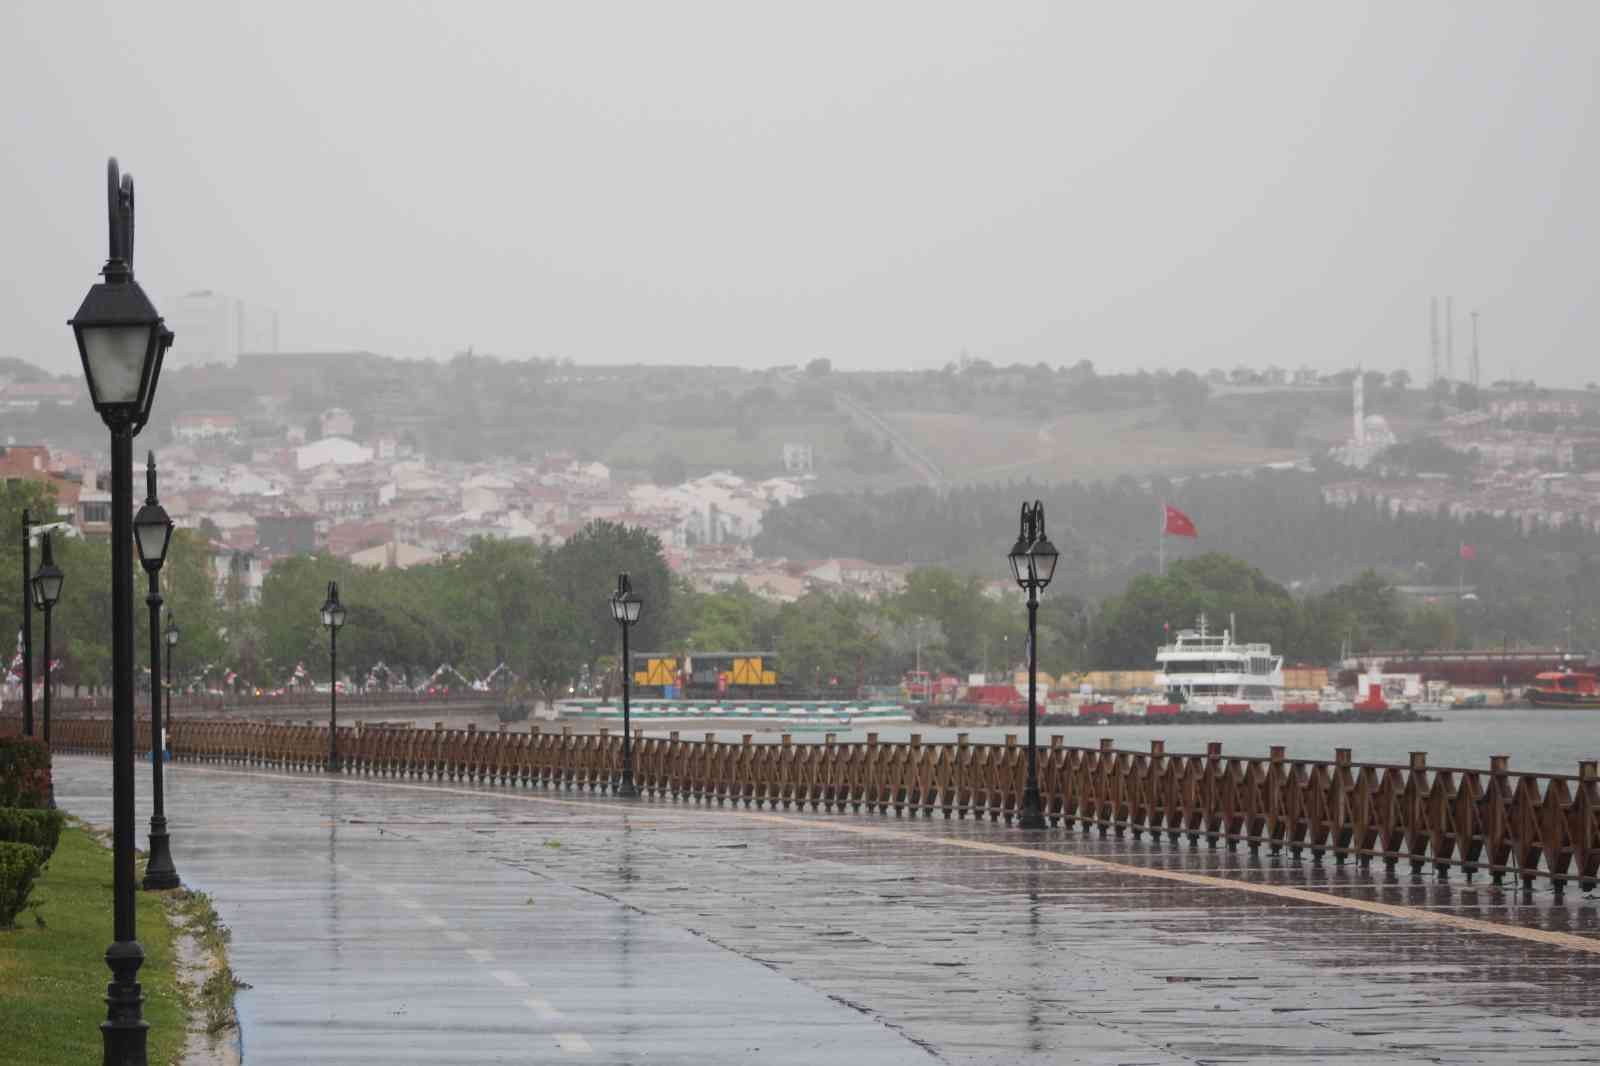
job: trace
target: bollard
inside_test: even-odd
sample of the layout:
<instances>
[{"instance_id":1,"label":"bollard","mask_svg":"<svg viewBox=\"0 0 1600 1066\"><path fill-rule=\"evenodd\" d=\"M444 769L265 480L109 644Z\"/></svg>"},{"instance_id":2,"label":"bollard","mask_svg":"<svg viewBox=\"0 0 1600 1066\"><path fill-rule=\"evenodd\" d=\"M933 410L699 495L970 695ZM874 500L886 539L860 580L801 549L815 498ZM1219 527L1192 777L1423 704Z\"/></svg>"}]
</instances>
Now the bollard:
<instances>
[{"instance_id":1,"label":"bollard","mask_svg":"<svg viewBox=\"0 0 1600 1066\"><path fill-rule=\"evenodd\" d=\"M1165 751L1165 744L1164 740L1150 740L1151 755L1162 755Z\"/></svg>"}]
</instances>

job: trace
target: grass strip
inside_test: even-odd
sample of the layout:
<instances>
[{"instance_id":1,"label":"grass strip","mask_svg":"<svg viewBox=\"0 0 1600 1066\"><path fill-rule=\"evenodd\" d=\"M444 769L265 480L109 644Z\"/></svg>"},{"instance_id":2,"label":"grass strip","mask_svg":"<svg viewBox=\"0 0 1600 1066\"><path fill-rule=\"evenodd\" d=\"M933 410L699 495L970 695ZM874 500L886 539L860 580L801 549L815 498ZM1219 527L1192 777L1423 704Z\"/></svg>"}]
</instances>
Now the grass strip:
<instances>
[{"instance_id":1,"label":"grass strip","mask_svg":"<svg viewBox=\"0 0 1600 1066\"><path fill-rule=\"evenodd\" d=\"M102 956L112 940L112 853L80 826L70 826L61 833L59 846L35 884L29 906L18 916L16 929L0 931L0 1066L77 1066L100 1061L103 1043L99 1025L106 1017L104 997L110 974ZM136 928L146 956L139 975L145 997L144 1016L150 1026L148 1061L163 1066L179 1063L184 1044L188 1005L176 971L175 922L159 893L138 892Z\"/></svg>"},{"instance_id":2,"label":"grass strip","mask_svg":"<svg viewBox=\"0 0 1600 1066\"><path fill-rule=\"evenodd\" d=\"M208 971L197 993L195 1005L203 1013L205 1033L214 1038L237 1026L235 995L237 990L250 988L248 984L237 979L228 963L227 946L231 938L231 930L221 922L208 894L180 888L172 893L170 904L183 929L196 941L207 959Z\"/></svg>"}]
</instances>

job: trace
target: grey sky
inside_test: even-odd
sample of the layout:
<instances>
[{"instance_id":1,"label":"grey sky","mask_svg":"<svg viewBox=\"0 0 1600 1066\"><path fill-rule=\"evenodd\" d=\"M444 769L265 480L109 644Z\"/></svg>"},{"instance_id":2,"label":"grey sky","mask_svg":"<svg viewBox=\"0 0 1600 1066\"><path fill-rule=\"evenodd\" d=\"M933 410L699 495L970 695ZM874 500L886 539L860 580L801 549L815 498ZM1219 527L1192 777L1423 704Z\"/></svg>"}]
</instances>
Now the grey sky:
<instances>
[{"instance_id":1,"label":"grey sky","mask_svg":"<svg viewBox=\"0 0 1600 1066\"><path fill-rule=\"evenodd\" d=\"M403 356L442 356L467 345L506 356L768 365L826 355L846 367L937 366L963 349L999 361L1095 362L1103 368L1261 364L1423 368L1427 296L1454 293L1459 314L1481 308L1486 379L1512 372L1565 383L1598 377L1596 67L1600 4L905 4L71 3L54 1L0 7L0 235L0 349L63 371L75 364L65 324L104 256L103 158L115 153L139 183L139 276L161 307L189 289L214 288L280 310L285 349L366 347Z\"/></svg>"}]
</instances>

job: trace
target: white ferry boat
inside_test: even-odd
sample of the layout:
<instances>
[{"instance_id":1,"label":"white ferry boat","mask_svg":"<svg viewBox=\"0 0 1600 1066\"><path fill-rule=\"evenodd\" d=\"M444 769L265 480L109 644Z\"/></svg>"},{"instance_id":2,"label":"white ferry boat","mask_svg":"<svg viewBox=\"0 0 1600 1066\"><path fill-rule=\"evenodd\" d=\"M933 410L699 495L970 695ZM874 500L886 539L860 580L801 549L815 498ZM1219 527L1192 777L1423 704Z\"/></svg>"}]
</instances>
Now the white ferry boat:
<instances>
[{"instance_id":1,"label":"white ferry boat","mask_svg":"<svg viewBox=\"0 0 1600 1066\"><path fill-rule=\"evenodd\" d=\"M1157 668L1154 683L1168 701L1187 712L1225 714L1266 713L1281 710L1284 685L1283 660L1265 643L1237 643L1230 629L1217 634L1208 631L1206 618L1202 613L1195 629L1179 630L1173 643L1161 646L1156 652Z\"/></svg>"}]
</instances>

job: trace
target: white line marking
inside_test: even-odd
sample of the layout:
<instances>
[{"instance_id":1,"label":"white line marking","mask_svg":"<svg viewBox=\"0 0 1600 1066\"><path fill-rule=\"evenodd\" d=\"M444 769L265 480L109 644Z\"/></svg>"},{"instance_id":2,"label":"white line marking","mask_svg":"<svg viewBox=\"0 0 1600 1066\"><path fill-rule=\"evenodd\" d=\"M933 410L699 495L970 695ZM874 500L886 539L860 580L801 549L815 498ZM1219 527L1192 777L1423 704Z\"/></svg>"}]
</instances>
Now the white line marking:
<instances>
[{"instance_id":1,"label":"white line marking","mask_svg":"<svg viewBox=\"0 0 1600 1066\"><path fill-rule=\"evenodd\" d=\"M593 1048L581 1034L575 1033L559 1033L555 1035L562 1051L567 1054L592 1054Z\"/></svg>"},{"instance_id":2,"label":"white line marking","mask_svg":"<svg viewBox=\"0 0 1600 1066\"><path fill-rule=\"evenodd\" d=\"M530 997L525 1001L527 1006L535 1012L541 1022L553 1023L561 1020L564 1016L546 1001L535 997Z\"/></svg>"},{"instance_id":3,"label":"white line marking","mask_svg":"<svg viewBox=\"0 0 1600 1066\"><path fill-rule=\"evenodd\" d=\"M500 969L491 971L491 975L502 984L510 988L525 989L529 988L529 984L523 977L509 970Z\"/></svg>"},{"instance_id":4,"label":"white line marking","mask_svg":"<svg viewBox=\"0 0 1600 1066\"><path fill-rule=\"evenodd\" d=\"M494 954L491 950L485 949L475 949L466 949L465 953L474 961L483 964L487 964L496 960Z\"/></svg>"},{"instance_id":5,"label":"white line marking","mask_svg":"<svg viewBox=\"0 0 1600 1066\"><path fill-rule=\"evenodd\" d=\"M408 899L399 901L401 906L414 911L419 911L423 909L423 905L419 901Z\"/></svg>"},{"instance_id":6,"label":"white line marking","mask_svg":"<svg viewBox=\"0 0 1600 1066\"><path fill-rule=\"evenodd\" d=\"M376 886L379 892L388 895L392 895L398 892L399 888L393 884L381 883Z\"/></svg>"},{"instance_id":7,"label":"white line marking","mask_svg":"<svg viewBox=\"0 0 1600 1066\"><path fill-rule=\"evenodd\" d=\"M444 928L447 923L443 918L432 914L426 914L421 916L425 924L437 928Z\"/></svg>"},{"instance_id":8,"label":"white line marking","mask_svg":"<svg viewBox=\"0 0 1600 1066\"><path fill-rule=\"evenodd\" d=\"M467 934L454 930L446 930L444 934L447 939L457 944L465 944L471 942L471 938Z\"/></svg>"}]
</instances>

